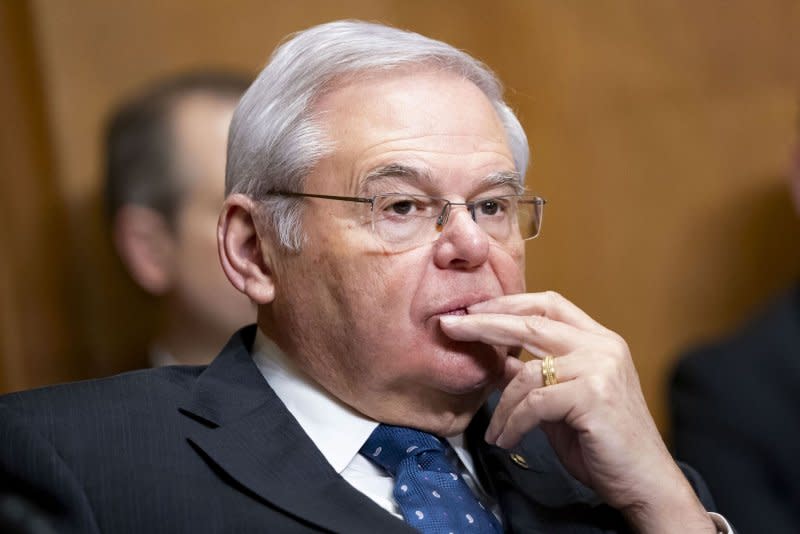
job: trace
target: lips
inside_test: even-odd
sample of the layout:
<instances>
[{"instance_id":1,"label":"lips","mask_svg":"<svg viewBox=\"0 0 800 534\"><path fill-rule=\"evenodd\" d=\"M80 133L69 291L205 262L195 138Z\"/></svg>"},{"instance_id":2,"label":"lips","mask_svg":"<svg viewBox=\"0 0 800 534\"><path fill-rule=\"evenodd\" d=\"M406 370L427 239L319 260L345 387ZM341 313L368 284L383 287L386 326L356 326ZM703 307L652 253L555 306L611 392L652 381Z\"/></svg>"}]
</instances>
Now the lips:
<instances>
[{"instance_id":1,"label":"lips","mask_svg":"<svg viewBox=\"0 0 800 534\"><path fill-rule=\"evenodd\" d=\"M452 310L441 313L438 315L464 315L468 314L468 312L466 308L459 308Z\"/></svg>"},{"instance_id":2,"label":"lips","mask_svg":"<svg viewBox=\"0 0 800 534\"><path fill-rule=\"evenodd\" d=\"M472 305L492 298L490 295L482 294L476 294L459 297L459 298L452 298L433 309L428 315L430 317L436 317L446 315L456 315L460 316L468 314L468 307Z\"/></svg>"}]
</instances>

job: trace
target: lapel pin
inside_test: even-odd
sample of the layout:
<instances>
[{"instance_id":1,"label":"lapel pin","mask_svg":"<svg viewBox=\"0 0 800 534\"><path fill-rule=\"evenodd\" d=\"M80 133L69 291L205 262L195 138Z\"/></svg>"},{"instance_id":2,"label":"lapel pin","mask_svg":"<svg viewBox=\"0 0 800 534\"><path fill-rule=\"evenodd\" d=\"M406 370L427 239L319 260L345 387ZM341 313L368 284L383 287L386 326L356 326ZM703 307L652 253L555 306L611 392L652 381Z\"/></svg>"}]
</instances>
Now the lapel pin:
<instances>
[{"instance_id":1,"label":"lapel pin","mask_svg":"<svg viewBox=\"0 0 800 534\"><path fill-rule=\"evenodd\" d=\"M524 469L529 469L529 466L525 457L520 454L512 451L509 455L510 459L518 466Z\"/></svg>"}]
</instances>

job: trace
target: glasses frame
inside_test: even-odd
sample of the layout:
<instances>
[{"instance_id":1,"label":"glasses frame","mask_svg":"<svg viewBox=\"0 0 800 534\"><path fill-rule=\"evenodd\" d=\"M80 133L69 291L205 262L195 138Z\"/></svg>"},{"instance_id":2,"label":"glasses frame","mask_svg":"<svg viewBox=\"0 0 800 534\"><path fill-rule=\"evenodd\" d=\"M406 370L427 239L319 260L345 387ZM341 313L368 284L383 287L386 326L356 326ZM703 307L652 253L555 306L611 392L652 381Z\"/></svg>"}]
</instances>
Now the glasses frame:
<instances>
[{"instance_id":1,"label":"glasses frame","mask_svg":"<svg viewBox=\"0 0 800 534\"><path fill-rule=\"evenodd\" d=\"M467 202L454 202L444 198L400 193L391 193L376 195L372 197L358 197L329 195L283 191L269 192L269 196L279 196L299 198L315 198L362 203L369 203L374 213L375 199L379 197L383 197L395 195L402 196L422 196L444 202L441 212L436 220L436 225L441 230L447 222L452 206L463 205L468 209L473 220L477 222L475 210L477 203L488 199L514 197L534 205L542 210L547 201L540 197L532 195L515 194L491 196L486 198ZM535 234L522 240L527 241L537 238L541 231L541 223L542 215L540 214Z\"/></svg>"}]
</instances>

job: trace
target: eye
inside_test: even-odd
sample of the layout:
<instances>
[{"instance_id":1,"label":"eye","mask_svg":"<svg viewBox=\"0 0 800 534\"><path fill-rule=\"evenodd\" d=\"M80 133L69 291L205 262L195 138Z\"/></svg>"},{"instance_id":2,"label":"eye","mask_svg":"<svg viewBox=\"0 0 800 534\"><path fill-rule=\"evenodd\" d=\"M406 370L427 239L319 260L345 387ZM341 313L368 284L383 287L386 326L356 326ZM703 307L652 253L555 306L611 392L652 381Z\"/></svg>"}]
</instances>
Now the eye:
<instances>
[{"instance_id":1,"label":"eye","mask_svg":"<svg viewBox=\"0 0 800 534\"><path fill-rule=\"evenodd\" d=\"M477 207L482 215L492 216L504 209L500 202L496 199L487 199L479 202Z\"/></svg>"},{"instance_id":2,"label":"eye","mask_svg":"<svg viewBox=\"0 0 800 534\"><path fill-rule=\"evenodd\" d=\"M391 194L377 198L376 210L381 213L384 217L396 219L403 219L413 217L428 217L432 209L434 203L431 198L415 195L395 194Z\"/></svg>"},{"instance_id":3,"label":"eye","mask_svg":"<svg viewBox=\"0 0 800 534\"><path fill-rule=\"evenodd\" d=\"M410 200L406 199L396 201L390 204L386 209L390 211L394 214L401 215L408 215L414 208L414 203Z\"/></svg>"}]
</instances>

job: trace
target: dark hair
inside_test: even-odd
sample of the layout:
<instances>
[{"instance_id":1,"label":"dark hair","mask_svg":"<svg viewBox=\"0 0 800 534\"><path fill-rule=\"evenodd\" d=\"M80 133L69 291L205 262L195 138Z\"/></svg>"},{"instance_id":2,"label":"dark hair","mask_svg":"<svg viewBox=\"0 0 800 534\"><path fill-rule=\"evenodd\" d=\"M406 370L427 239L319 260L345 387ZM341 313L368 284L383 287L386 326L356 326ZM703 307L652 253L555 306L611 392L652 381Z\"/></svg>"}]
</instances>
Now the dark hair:
<instances>
[{"instance_id":1,"label":"dark hair","mask_svg":"<svg viewBox=\"0 0 800 534\"><path fill-rule=\"evenodd\" d=\"M182 191L177 176L173 156L175 144L171 129L171 116L173 108L182 98L199 93L238 100L252 81L249 77L239 74L221 71L203 71L186 73L161 80L152 84L130 99L124 102L111 115L105 128L105 198L107 212L112 219L120 207L126 204L140 204L158 211L172 224Z\"/></svg>"}]
</instances>

